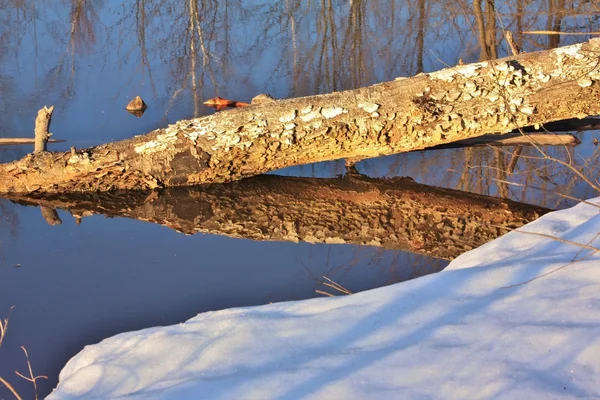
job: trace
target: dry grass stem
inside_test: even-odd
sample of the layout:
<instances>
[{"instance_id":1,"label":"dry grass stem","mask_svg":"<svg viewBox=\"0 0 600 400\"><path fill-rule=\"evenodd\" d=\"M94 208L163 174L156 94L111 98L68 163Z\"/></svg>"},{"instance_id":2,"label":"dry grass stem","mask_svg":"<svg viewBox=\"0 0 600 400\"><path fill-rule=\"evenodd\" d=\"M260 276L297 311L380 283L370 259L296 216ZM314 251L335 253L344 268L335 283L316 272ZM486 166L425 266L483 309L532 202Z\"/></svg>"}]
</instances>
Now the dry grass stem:
<instances>
[{"instance_id":1,"label":"dry grass stem","mask_svg":"<svg viewBox=\"0 0 600 400\"><path fill-rule=\"evenodd\" d=\"M34 387L35 397L36 400L38 400L37 379L48 379L48 377L46 376L34 376L29 358L28 353L25 347L21 345L21 348L24 352L26 356L28 369L29 371L29 377L25 376L19 372L15 370L15 374L20 377L32 383Z\"/></svg>"},{"instance_id":2,"label":"dry grass stem","mask_svg":"<svg viewBox=\"0 0 600 400\"><path fill-rule=\"evenodd\" d=\"M316 293L324 295L331 297L335 297L336 296L332 294L324 291L319 290L315 290Z\"/></svg>"},{"instance_id":3,"label":"dry grass stem","mask_svg":"<svg viewBox=\"0 0 600 400\"><path fill-rule=\"evenodd\" d=\"M4 319L0 321L0 348L2 345L2 343L6 334L8 326L8 322L14 306L12 306L9 310L8 316Z\"/></svg>"},{"instance_id":4,"label":"dry grass stem","mask_svg":"<svg viewBox=\"0 0 600 400\"><path fill-rule=\"evenodd\" d=\"M600 208L600 204L593 203L576 197L553 191L535 186L518 183L495 178L492 179L495 181L513 186L528 188L548 192L557 196L563 198L576 201L592 206L596 208Z\"/></svg>"},{"instance_id":5,"label":"dry grass stem","mask_svg":"<svg viewBox=\"0 0 600 400\"><path fill-rule=\"evenodd\" d=\"M328 282L322 282L322 284L335 290L343 294L348 295L352 294L353 293L341 285L335 282L329 278L325 276L322 278ZM324 291L318 290L314 292L321 294L326 295L330 297L334 297L335 295Z\"/></svg>"},{"instance_id":6,"label":"dry grass stem","mask_svg":"<svg viewBox=\"0 0 600 400\"><path fill-rule=\"evenodd\" d=\"M545 277L561 270L573 264L578 261L577 258L583 249L589 246L586 245L582 245L582 249L579 250L573 260L563 265L552 270L520 283L502 287L504 289L511 288L523 285L531 282L538 279ZM594 236L587 244L592 243L600 234L600 233ZM596 253L593 252L582 258L584 259L590 257Z\"/></svg>"},{"instance_id":7,"label":"dry grass stem","mask_svg":"<svg viewBox=\"0 0 600 400\"><path fill-rule=\"evenodd\" d=\"M1 377L0 378L0 383L1 383L14 395L17 400L22 400L22 399L11 385L5 380Z\"/></svg>"}]
</instances>

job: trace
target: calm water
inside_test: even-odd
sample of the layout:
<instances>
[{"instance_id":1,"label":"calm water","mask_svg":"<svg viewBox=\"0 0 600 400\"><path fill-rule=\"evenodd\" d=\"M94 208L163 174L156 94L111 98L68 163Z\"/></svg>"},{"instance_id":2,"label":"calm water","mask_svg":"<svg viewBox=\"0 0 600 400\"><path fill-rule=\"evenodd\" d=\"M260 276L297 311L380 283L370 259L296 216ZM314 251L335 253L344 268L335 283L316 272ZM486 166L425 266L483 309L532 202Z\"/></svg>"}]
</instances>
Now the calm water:
<instances>
[{"instance_id":1,"label":"calm water","mask_svg":"<svg viewBox=\"0 0 600 400\"><path fill-rule=\"evenodd\" d=\"M600 30L594 5L583 1L533 1L487 2L479 14L471 2L421 1L202 1L0 0L0 137L30 137L36 112L44 105L56 105L51 131L66 143L52 145L52 151L83 147L131 137L183 119L212 113L200 103L216 95L244 102L265 91L276 97L291 97L353 88L416 73L483 59L488 55L506 56L507 46L500 40L502 28L511 29L526 52L589 39L585 36L552 37L525 35L521 31L543 29L584 32ZM34 395L29 384L14 375L14 370L27 371L21 345L27 346L35 373L48 375L49 380L39 382L42 397L55 386L60 368L83 347L120 332L181 322L203 311L315 297L324 274L353 291L361 291L441 270L448 262L423 256L365 246L261 242L210 235L187 236L158 225L121 218L86 217L78 227L70 215L59 211L63 224L49 227L38 209L0 200L0 318L6 317L12 305L8 334L0 349L0 375L13 383L25 399ZM595 192L568 169L542 159L534 149L525 148L512 176L497 171L506 168L513 148L498 150L480 148L419 152L363 161L357 168L368 176L409 176L421 183L504 197L552 208L564 208L575 203L555 195L556 191L580 198L595 196ZM547 149L550 155L567 160L569 155L587 176L598 176L598 148L590 144L598 131L577 133L583 144L573 149ZM293 167L277 173L296 176L333 177L344 172L342 162ZM123 110L128 101L140 94L150 107L140 119ZM0 147L0 161L18 159L31 150L25 147ZM530 186L510 186L496 183L499 178ZM0 399L9 395L0 387ZM479 25L488 33L479 36Z\"/></svg>"}]
</instances>

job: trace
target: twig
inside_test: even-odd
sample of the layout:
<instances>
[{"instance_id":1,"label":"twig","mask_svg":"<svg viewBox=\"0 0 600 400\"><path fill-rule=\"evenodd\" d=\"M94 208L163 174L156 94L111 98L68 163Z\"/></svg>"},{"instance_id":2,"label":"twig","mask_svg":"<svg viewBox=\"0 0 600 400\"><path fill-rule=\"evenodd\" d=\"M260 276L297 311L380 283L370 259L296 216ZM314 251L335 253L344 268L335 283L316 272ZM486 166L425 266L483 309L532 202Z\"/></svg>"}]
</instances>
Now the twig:
<instances>
[{"instance_id":1,"label":"twig","mask_svg":"<svg viewBox=\"0 0 600 400\"><path fill-rule=\"evenodd\" d=\"M520 145L515 147L514 151L513 151L511 159L507 167L507 171L510 175L513 173L523 148L524 147ZM507 30L505 33L505 38L512 52L513 56L517 56L521 52L513 37L512 32Z\"/></svg>"},{"instance_id":2,"label":"twig","mask_svg":"<svg viewBox=\"0 0 600 400\"><path fill-rule=\"evenodd\" d=\"M27 144L31 144L35 142L35 139L29 138L0 138L0 145L14 145ZM66 140L53 139L49 139L48 142L50 143L54 143L63 142Z\"/></svg>"},{"instance_id":3,"label":"twig","mask_svg":"<svg viewBox=\"0 0 600 400\"><path fill-rule=\"evenodd\" d=\"M331 297L335 297L336 296L332 294L324 291L319 290L315 290L316 293L324 295Z\"/></svg>"},{"instance_id":4,"label":"twig","mask_svg":"<svg viewBox=\"0 0 600 400\"><path fill-rule=\"evenodd\" d=\"M519 158L523 148L524 147L519 145L518 147L517 145L513 151L512 156L509 163L507 167L507 172L511 175L514 171Z\"/></svg>"},{"instance_id":5,"label":"twig","mask_svg":"<svg viewBox=\"0 0 600 400\"><path fill-rule=\"evenodd\" d=\"M518 46L515 42L513 38L512 32L507 30L505 33L505 38L510 48L513 55L513 56L517 56L520 52L520 50Z\"/></svg>"},{"instance_id":6,"label":"twig","mask_svg":"<svg viewBox=\"0 0 600 400\"><path fill-rule=\"evenodd\" d=\"M581 249L576 255L573 260L568 263L556 268L552 270L520 283L502 287L500 288L506 289L515 287L523 285L529 283L533 281L547 276L565 268L580 260L576 260L577 256L581 253ZM600 234L596 234L588 243L593 242ZM595 251L586 256L584 259L590 257L596 253Z\"/></svg>"},{"instance_id":7,"label":"twig","mask_svg":"<svg viewBox=\"0 0 600 400\"><path fill-rule=\"evenodd\" d=\"M2 343L7 331L8 324L10 316L11 313L14 308L14 305L10 307L8 315L4 320L0 320L0 348L2 345Z\"/></svg>"},{"instance_id":8,"label":"twig","mask_svg":"<svg viewBox=\"0 0 600 400\"><path fill-rule=\"evenodd\" d=\"M353 293L341 285L335 282L331 279L325 276L322 277L329 282L322 282L322 284L333 289L338 291L346 295L349 295ZM316 293L323 294L332 297L336 296L335 295L319 290L315 290Z\"/></svg>"},{"instance_id":9,"label":"twig","mask_svg":"<svg viewBox=\"0 0 600 400\"><path fill-rule=\"evenodd\" d=\"M554 194L560 197L576 201L592 206L596 208L600 208L600 204L592 203L586 200L580 199L576 197L564 194L559 192L551 191L552 194ZM503 183L509 184L515 186L534 189L542 191L550 192L546 189L530 185L523 184L499 179L496 178L493 180Z\"/></svg>"},{"instance_id":10,"label":"twig","mask_svg":"<svg viewBox=\"0 0 600 400\"><path fill-rule=\"evenodd\" d=\"M28 353L25 347L21 345L21 348L24 352L26 356L29 373L30 376L28 377L25 376L19 372L15 370L15 374L20 377L32 383L34 387L35 395L35 399L38 400L38 396L37 383L36 384L37 379L48 379L48 377L46 376L34 376L29 358Z\"/></svg>"},{"instance_id":11,"label":"twig","mask_svg":"<svg viewBox=\"0 0 600 400\"><path fill-rule=\"evenodd\" d=\"M1 377L0 378L0 383L2 383L5 387L9 389L14 396L15 396L16 400L22 400L22 399L11 385L5 380Z\"/></svg>"},{"instance_id":12,"label":"twig","mask_svg":"<svg viewBox=\"0 0 600 400\"><path fill-rule=\"evenodd\" d=\"M522 32L523 34L544 35L600 35L600 32L562 32L558 31L542 30L538 30L534 31L526 31Z\"/></svg>"}]
</instances>

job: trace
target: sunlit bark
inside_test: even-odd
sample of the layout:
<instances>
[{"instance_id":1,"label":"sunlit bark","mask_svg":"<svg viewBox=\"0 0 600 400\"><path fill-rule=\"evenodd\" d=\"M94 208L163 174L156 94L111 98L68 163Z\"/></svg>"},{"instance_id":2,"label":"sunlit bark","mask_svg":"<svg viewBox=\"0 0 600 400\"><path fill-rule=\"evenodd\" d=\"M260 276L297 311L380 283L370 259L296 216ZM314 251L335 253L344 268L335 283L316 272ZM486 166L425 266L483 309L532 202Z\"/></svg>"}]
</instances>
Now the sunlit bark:
<instances>
[{"instance_id":1,"label":"sunlit bark","mask_svg":"<svg viewBox=\"0 0 600 400\"><path fill-rule=\"evenodd\" d=\"M40 153L9 164L0 165L0 192L77 191L146 188L227 182L290 166L344 158L351 159L372 157L427 148L489 133L508 132L519 126L541 124L569 118L600 114L600 96L595 83L600 77L596 69L600 40L592 40L586 43L552 51L521 54L511 59L453 68L435 73L397 80L359 89L316 96L276 101L219 113L211 116L184 121L148 134L82 151L58 154Z\"/></svg>"}]
</instances>

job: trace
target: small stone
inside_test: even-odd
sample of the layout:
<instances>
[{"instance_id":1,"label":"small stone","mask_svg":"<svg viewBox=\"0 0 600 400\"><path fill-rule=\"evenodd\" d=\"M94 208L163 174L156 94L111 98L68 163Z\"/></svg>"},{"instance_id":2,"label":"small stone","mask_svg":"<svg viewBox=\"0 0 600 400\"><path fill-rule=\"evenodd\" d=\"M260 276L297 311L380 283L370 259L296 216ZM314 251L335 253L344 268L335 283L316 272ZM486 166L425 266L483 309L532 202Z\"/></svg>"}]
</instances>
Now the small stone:
<instances>
[{"instance_id":1,"label":"small stone","mask_svg":"<svg viewBox=\"0 0 600 400\"><path fill-rule=\"evenodd\" d=\"M147 106L143 100L140 96L137 96L127 104L126 109L126 110L131 112L135 111L139 111L144 112L147 108Z\"/></svg>"}]
</instances>

